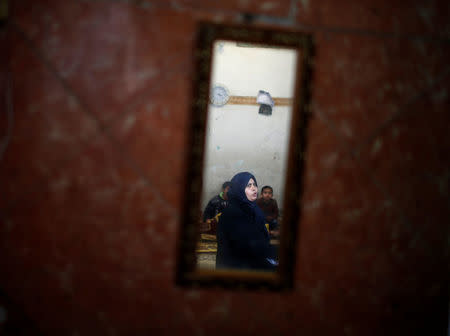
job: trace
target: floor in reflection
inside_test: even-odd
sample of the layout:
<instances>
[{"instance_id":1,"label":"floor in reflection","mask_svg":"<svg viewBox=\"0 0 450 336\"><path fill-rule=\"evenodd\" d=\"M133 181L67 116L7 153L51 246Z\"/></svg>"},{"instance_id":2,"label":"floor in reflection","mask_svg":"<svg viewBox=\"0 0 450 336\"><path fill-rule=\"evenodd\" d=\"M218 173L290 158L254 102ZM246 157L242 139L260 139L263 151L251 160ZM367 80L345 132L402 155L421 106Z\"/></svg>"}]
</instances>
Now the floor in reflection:
<instances>
[{"instance_id":1,"label":"floor in reflection","mask_svg":"<svg viewBox=\"0 0 450 336\"><path fill-rule=\"evenodd\" d=\"M215 269L216 258L217 248L217 241L215 235L205 234L201 234L200 239L197 244L196 254L197 260L197 267L203 269ZM275 245L278 251L279 239L271 239L270 241L271 245Z\"/></svg>"},{"instance_id":2,"label":"floor in reflection","mask_svg":"<svg viewBox=\"0 0 450 336\"><path fill-rule=\"evenodd\" d=\"M216 256L217 248L217 241L215 235L205 234L201 234L200 239L197 245L196 253L197 257L197 267L204 269L215 269Z\"/></svg>"},{"instance_id":3,"label":"floor in reflection","mask_svg":"<svg viewBox=\"0 0 450 336\"><path fill-rule=\"evenodd\" d=\"M213 253L197 253L197 264L198 268L207 269L215 269L216 258L216 254L215 252Z\"/></svg>"}]
</instances>

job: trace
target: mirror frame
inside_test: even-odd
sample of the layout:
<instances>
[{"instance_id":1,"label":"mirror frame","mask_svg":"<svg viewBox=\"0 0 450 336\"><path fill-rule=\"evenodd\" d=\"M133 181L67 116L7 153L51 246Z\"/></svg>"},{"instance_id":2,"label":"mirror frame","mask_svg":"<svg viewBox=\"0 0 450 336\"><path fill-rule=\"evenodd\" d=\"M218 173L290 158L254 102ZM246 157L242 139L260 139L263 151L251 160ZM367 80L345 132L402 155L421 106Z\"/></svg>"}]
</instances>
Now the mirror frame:
<instances>
[{"instance_id":1,"label":"mirror frame","mask_svg":"<svg viewBox=\"0 0 450 336\"><path fill-rule=\"evenodd\" d=\"M180 286L209 287L211 286L233 288L288 290L293 288L296 256L298 250L296 246L300 216L304 160L305 156L307 122L309 114L310 86L312 74L313 40L311 34L264 27L253 27L242 25L225 25L202 22L198 27L194 52L194 68L193 93L190 111L190 123L188 131L183 208L180 223L177 257L176 284ZM225 40L290 48L298 50L297 69L292 109L286 178L284 184L284 199L282 227L280 231L279 266L275 272L264 272L229 270L213 270L201 269L196 266L196 246L200 236L199 219L202 191L204 156L207 117L211 84L210 80L213 54L213 45L216 40Z\"/></svg>"}]
</instances>

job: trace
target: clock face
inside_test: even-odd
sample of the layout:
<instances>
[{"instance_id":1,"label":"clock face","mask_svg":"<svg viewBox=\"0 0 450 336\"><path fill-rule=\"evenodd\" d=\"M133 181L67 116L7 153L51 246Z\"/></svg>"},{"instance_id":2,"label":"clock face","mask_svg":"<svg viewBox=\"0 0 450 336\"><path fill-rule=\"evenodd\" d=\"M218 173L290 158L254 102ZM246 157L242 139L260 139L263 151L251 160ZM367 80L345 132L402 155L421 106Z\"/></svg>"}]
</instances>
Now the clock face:
<instances>
[{"instance_id":1,"label":"clock face","mask_svg":"<svg viewBox=\"0 0 450 336\"><path fill-rule=\"evenodd\" d=\"M225 105L229 99L229 94L228 90L225 86L217 84L215 85L214 85L211 91L210 100L212 105L220 107L221 106Z\"/></svg>"}]
</instances>

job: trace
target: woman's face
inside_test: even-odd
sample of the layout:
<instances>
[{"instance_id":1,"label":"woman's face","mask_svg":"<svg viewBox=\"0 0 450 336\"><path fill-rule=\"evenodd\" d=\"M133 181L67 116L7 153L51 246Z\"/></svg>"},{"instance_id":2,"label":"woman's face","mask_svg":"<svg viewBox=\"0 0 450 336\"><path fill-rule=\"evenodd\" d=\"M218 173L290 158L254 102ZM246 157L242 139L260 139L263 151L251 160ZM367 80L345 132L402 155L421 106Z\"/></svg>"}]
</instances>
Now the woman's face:
<instances>
[{"instance_id":1,"label":"woman's face","mask_svg":"<svg viewBox=\"0 0 450 336\"><path fill-rule=\"evenodd\" d=\"M245 189L245 193L248 200L253 202L254 201L257 199L257 193L258 189L254 180L251 178L248 183Z\"/></svg>"}]
</instances>

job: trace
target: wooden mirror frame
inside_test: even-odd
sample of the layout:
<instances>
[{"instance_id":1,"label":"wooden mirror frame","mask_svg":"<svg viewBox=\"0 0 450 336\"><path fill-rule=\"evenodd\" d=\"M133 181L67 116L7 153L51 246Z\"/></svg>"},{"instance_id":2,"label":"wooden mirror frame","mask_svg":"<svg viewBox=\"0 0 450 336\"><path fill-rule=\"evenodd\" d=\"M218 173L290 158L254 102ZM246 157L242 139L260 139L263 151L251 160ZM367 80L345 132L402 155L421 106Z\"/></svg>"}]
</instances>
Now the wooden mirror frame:
<instances>
[{"instance_id":1,"label":"wooden mirror frame","mask_svg":"<svg viewBox=\"0 0 450 336\"><path fill-rule=\"evenodd\" d=\"M309 107L313 44L311 34L268 28L250 27L242 25L223 25L200 22L194 51L195 73L188 139L183 209L179 234L176 277L176 284L182 286L211 286L256 289L264 288L277 290L293 288L293 284L295 267L297 229L300 216L306 132ZM284 185L284 201L282 227L280 231L279 266L275 272L264 272L229 270L210 270L198 268L196 264L196 246L200 236L199 227L199 216L201 204L206 127L210 89L211 85L210 81L213 53L213 45L216 40L225 40L248 43L283 47L297 50L297 69L293 102L287 165L287 173Z\"/></svg>"}]
</instances>

